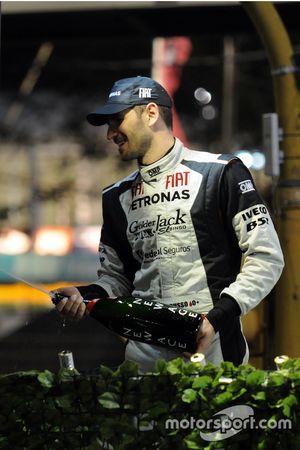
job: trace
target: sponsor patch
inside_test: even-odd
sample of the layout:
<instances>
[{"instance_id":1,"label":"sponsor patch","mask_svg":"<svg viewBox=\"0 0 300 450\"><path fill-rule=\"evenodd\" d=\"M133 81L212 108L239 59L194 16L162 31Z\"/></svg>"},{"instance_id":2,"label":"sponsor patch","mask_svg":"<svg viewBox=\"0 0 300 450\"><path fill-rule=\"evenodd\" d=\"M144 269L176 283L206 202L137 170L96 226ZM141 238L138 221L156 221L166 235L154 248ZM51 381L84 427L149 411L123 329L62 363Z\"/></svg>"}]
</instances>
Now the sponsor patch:
<instances>
[{"instance_id":1,"label":"sponsor patch","mask_svg":"<svg viewBox=\"0 0 300 450\"><path fill-rule=\"evenodd\" d=\"M138 250L136 251L136 255L141 259L147 262L166 257L170 258L171 257L177 256L177 254L183 254L187 253L191 251L191 247L189 246L183 246L179 247L162 247L155 249L150 250L149 252L145 252L142 250Z\"/></svg>"},{"instance_id":2,"label":"sponsor patch","mask_svg":"<svg viewBox=\"0 0 300 450\"><path fill-rule=\"evenodd\" d=\"M173 174L167 175L166 180L166 186L165 184L166 189L176 187L183 186L187 186L189 182L189 178L190 172L188 171L184 171L186 172L177 172Z\"/></svg>"},{"instance_id":3,"label":"sponsor patch","mask_svg":"<svg viewBox=\"0 0 300 450\"><path fill-rule=\"evenodd\" d=\"M270 222L268 211L265 205L257 205L255 206L250 208L242 213L242 218L245 223L246 221L246 227L248 233L257 227L265 225L268 225Z\"/></svg>"},{"instance_id":4,"label":"sponsor patch","mask_svg":"<svg viewBox=\"0 0 300 450\"><path fill-rule=\"evenodd\" d=\"M250 208L241 214L244 221L248 221L254 217L255 216L263 215L267 215L268 213L266 206L262 205L257 205L257 206Z\"/></svg>"},{"instance_id":5,"label":"sponsor patch","mask_svg":"<svg viewBox=\"0 0 300 450\"><path fill-rule=\"evenodd\" d=\"M176 209L176 215L165 217L161 215L157 216L156 220L148 220L138 221L136 220L130 223L128 227L128 233L135 235L135 240L149 238L157 234L163 234L170 231L186 229L186 218L187 214L180 211L180 209Z\"/></svg>"},{"instance_id":6,"label":"sponsor patch","mask_svg":"<svg viewBox=\"0 0 300 450\"><path fill-rule=\"evenodd\" d=\"M152 92L152 88L139 88L139 98L151 98Z\"/></svg>"},{"instance_id":7,"label":"sponsor patch","mask_svg":"<svg viewBox=\"0 0 300 450\"><path fill-rule=\"evenodd\" d=\"M244 194L248 192L253 191L255 190L254 186L251 180L249 179L238 183L239 185L240 191Z\"/></svg>"},{"instance_id":8,"label":"sponsor patch","mask_svg":"<svg viewBox=\"0 0 300 450\"><path fill-rule=\"evenodd\" d=\"M144 193L144 186L143 182L138 182L132 186L132 197L135 197L139 195L143 195Z\"/></svg>"},{"instance_id":9,"label":"sponsor patch","mask_svg":"<svg viewBox=\"0 0 300 450\"><path fill-rule=\"evenodd\" d=\"M111 92L109 95L109 99L111 97L117 96L120 96L121 95L121 91L113 91L115 92Z\"/></svg>"},{"instance_id":10,"label":"sponsor patch","mask_svg":"<svg viewBox=\"0 0 300 450\"><path fill-rule=\"evenodd\" d=\"M157 193L151 196L146 196L133 200L131 204L131 208L132 210L136 210L139 208L149 206L153 204L156 204L166 202L172 202L176 200L187 199L191 198L190 197L190 193L188 189L184 189L186 190L179 191L175 191L171 193L170 191L165 192Z\"/></svg>"},{"instance_id":11,"label":"sponsor patch","mask_svg":"<svg viewBox=\"0 0 300 450\"><path fill-rule=\"evenodd\" d=\"M267 217L260 217L256 220L252 221L247 224L247 232L251 231L257 227L260 226L264 225L268 225L269 223L269 218Z\"/></svg>"},{"instance_id":12,"label":"sponsor patch","mask_svg":"<svg viewBox=\"0 0 300 450\"><path fill-rule=\"evenodd\" d=\"M200 301L198 300L194 300L194 299L192 300L185 300L180 302L172 303L168 306L175 306L177 308L183 308L194 307L200 304Z\"/></svg>"},{"instance_id":13,"label":"sponsor patch","mask_svg":"<svg viewBox=\"0 0 300 450\"><path fill-rule=\"evenodd\" d=\"M155 176L159 174L161 169L160 168L159 166L156 167L147 171L150 177L151 177Z\"/></svg>"}]
</instances>

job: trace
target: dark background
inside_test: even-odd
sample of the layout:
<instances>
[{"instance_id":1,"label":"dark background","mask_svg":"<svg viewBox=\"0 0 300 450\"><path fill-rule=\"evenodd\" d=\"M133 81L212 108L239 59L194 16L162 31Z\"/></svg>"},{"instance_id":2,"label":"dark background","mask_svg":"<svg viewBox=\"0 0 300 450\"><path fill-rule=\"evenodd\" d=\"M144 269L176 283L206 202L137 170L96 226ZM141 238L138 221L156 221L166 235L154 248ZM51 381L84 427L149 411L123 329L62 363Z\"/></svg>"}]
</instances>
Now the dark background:
<instances>
[{"instance_id":1,"label":"dark background","mask_svg":"<svg viewBox=\"0 0 300 450\"><path fill-rule=\"evenodd\" d=\"M274 111L272 87L269 65L261 42L242 4L223 3L212 6L213 1L195 6L184 6L184 2L157 2L149 8L121 8L80 11L15 14L2 14L1 87L0 114L4 115L9 105L18 95L18 89L41 43L48 41L53 42L54 50L31 95L24 100L26 107L19 121L10 133L2 129L2 136L10 137L18 135L22 139L37 135L42 139L51 139L51 133L72 133L83 139L82 132L88 142L84 128L85 114L101 101L116 79L139 74L151 75L152 41L153 37L187 36L191 38L193 49L189 61L183 69L181 86L175 96L175 104L190 141L199 141L208 147L217 141L220 134L220 121L222 105L222 86L223 40L226 35L234 38L236 57L236 75L234 94L234 130L240 136L239 145L259 145L261 138L261 113ZM291 39L295 46L299 45L298 17L300 8L298 2L277 2L276 7L289 32ZM213 101L219 113L218 118L210 123L204 122L199 115L199 107L195 104L193 94L199 85L214 93ZM25 127L24 118L26 114L33 119ZM57 114L56 120L49 118L49 112ZM85 147L91 151L91 145L86 141ZM38 124L43 131L36 131Z\"/></svg>"}]
</instances>

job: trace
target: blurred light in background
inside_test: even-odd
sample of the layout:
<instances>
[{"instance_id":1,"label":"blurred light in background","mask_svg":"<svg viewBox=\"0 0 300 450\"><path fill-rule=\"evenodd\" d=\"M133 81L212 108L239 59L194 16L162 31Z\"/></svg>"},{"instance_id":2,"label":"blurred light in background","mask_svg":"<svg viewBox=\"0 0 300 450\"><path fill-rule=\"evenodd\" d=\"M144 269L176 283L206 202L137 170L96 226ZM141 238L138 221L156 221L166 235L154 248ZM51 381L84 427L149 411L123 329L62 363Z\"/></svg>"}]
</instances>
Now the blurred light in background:
<instances>
[{"instance_id":1,"label":"blurred light in background","mask_svg":"<svg viewBox=\"0 0 300 450\"><path fill-rule=\"evenodd\" d=\"M252 165L253 169L258 170L262 170L265 166L266 160L265 156L262 152L256 151L252 154L253 158L253 163Z\"/></svg>"},{"instance_id":2,"label":"blurred light in background","mask_svg":"<svg viewBox=\"0 0 300 450\"><path fill-rule=\"evenodd\" d=\"M97 253L99 245L101 228L98 226L83 226L81 227L76 227L74 231L74 243L77 248L87 249L93 252Z\"/></svg>"},{"instance_id":3,"label":"blurred light in background","mask_svg":"<svg viewBox=\"0 0 300 450\"><path fill-rule=\"evenodd\" d=\"M194 93L194 96L197 102L202 105L206 105L211 102L212 97L211 93L206 90L206 89L200 87L196 89Z\"/></svg>"},{"instance_id":4,"label":"blurred light in background","mask_svg":"<svg viewBox=\"0 0 300 450\"><path fill-rule=\"evenodd\" d=\"M244 163L247 168L249 168L251 167L253 163L253 159L252 155L249 151L243 150L239 150L241 151L235 152L235 155Z\"/></svg>"},{"instance_id":5,"label":"blurred light in background","mask_svg":"<svg viewBox=\"0 0 300 450\"><path fill-rule=\"evenodd\" d=\"M71 253L74 249L85 250L89 252L98 253L99 242L100 240L101 226L80 226L73 228L69 226L41 226L36 229L33 237L22 231L14 229L0 229L0 254L7 255L17 255L24 254L30 251L42 256L48 255L63 256Z\"/></svg>"},{"instance_id":6,"label":"blurred light in background","mask_svg":"<svg viewBox=\"0 0 300 450\"><path fill-rule=\"evenodd\" d=\"M206 120L212 120L216 118L217 112L215 107L211 105L207 105L202 108L202 117Z\"/></svg>"},{"instance_id":7,"label":"blurred light in background","mask_svg":"<svg viewBox=\"0 0 300 450\"><path fill-rule=\"evenodd\" d=\"M29 251L31 247L31 238L25 233L21 231L13 229L2 229L0 232L0 253L10 255L14 255L21 254L25 253Z\"/></svg>"},{"instance_id":8,"label":"blurred light in background","mask_svg":"<svg viewBox=\"0 0 300 450\"><path fill-rule=\"evenodd\" d=\"M53 226L46 226L40 227L35 232L33 248L36 254L41 255L53 255L60 256L65 255L71 252L73 248L73 230L71 227Z\"/></svg>"},{"instance_id":9,"label":"blurred light in background","mask_svg":"<svg viewBox=\"0 0 300 450\"><path fill-rule=\"evenodd\" d=\"M246 166L247 168L255 170L260 170L264 169L266 160L265 157L264 153L261 152L256 150L254 151L243 150L235 151L235 155L242 160L242 161Z\"/></svg>"},{"instance_id":10,"label":"blurred light in background","mask_svg":"<svg viewBox=\"0 0 300 450\"><path fill-rule=\"evenodd\" d=\"M207 121L213 120L215 119L217 115L217 111L215 107L213 105L209 105L212 99L212 94L208 91L202 87L198 87L194 92L194 97L199 106L201 106L201 114L204 120L209 120Z\"/></svg>"}]
</instances>

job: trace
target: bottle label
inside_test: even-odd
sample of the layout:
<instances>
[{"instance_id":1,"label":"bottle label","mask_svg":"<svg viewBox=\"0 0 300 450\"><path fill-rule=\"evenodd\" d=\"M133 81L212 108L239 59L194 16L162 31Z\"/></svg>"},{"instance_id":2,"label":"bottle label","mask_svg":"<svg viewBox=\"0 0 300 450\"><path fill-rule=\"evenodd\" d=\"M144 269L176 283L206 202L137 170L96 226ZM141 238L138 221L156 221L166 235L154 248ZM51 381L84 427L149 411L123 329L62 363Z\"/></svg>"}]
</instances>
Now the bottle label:
<instances>
[{"instance_id":1,"label":"bottle label","mask_svg":"<svg viewBox=\"0 0 300 450\"><path fill-rule=\"evenodd\" d=\"M144 330L145 331L138 331L128 328L124 327L123 330L123 335L127 337L131 337L133 339L142 339L146 341L152 342L153 341L153 337L152 334Z\"/></svg>"},{"instance_id":2,"label":"bottle label","mask_svg":"<svg viewBox=\"0 0 300 450\"><path fill-rule=\"evenodd\" d=\"M175 339L164 337L162 337L157 339L159 343L160 343L165 346L171 347L178 348L185 350L187 349L187 344L184 342L176 341Z\"/></svg>"},{"instance_id":3,"label":"bottle label","mask_svg":"<svg viewBox=\"0 0 300 450\"><path fill-rule=\"evenodd\" d=\"M186 316L190 318L198 318L199 314L193 311L192 311L185 309L179 309L176 307L168 306L156 301L149 301L138 298L135 298L132 303L135 304L147 306L154 310L157 310L166 309L171 312L175 314L179 314L181 316Z\"/></svg>"},{"instance_id":4,"label":"bottle label","mask_svg":"<svg viewBox=\"0 0 300 450\"><path fill-rule=\"evenodd\" d=\"M148 306L154 309L162 309L166 306L158 302L149 301L138 298L134 298L136 299L131 303L141 305Z\"/></svg>"},{"instance_id":5,"label":"bottle label","mask_svg":"<svg viewBox=\"0 0 300 450\"><path fill-rule=\"evenodd\" d=\"M182 316L184 316L196 318L200 315L199 314L195 312L184 309L180 309L172 307L167 307L167 309L176 314L177 313Z\"/></svg>"},{"instance_id":6,"label":"bottle label","mask_svg":"<svg viewBox=\"0 0 300 450\"><path fill-rule=\"evenodd\" d=\"M134 340L140 340L143 342L166 346L180 349L187 350L187 343L183 341L178 340L173 337L163 336L154 336L149 332L142 330L138 331L127 327L123 327L123 336L128 337Z\"/></svg>"}]
</instances>

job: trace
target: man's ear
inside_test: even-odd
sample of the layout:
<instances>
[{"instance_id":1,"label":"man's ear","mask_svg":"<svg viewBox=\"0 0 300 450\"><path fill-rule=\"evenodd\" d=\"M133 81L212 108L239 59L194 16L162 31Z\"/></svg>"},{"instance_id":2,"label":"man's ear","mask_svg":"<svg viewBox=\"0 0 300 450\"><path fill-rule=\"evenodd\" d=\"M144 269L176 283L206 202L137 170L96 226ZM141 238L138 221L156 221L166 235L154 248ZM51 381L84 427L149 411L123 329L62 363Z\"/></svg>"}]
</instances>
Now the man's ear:
<instances>
[{"instance_id":1,"label":"man's ear","mask_svg":"<svg viewBox=\"0 0 300 450\"><path fill-rule=\"evenodd\" d=\"M157 121L159 117L159 109L157 104L153 102L147 104L145 112L146 112L148 124L149 126L153 126Z\"/></svg>"}]
</instances>

